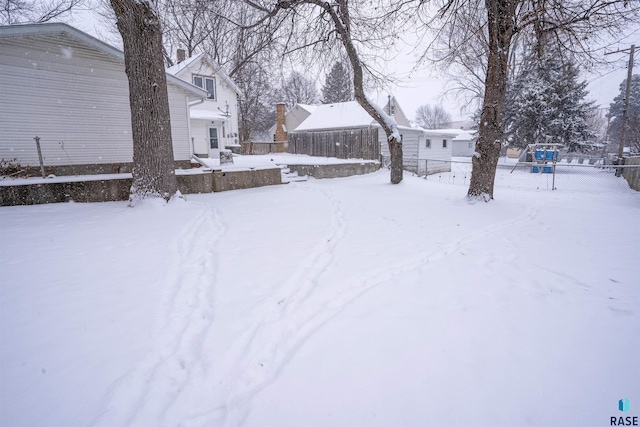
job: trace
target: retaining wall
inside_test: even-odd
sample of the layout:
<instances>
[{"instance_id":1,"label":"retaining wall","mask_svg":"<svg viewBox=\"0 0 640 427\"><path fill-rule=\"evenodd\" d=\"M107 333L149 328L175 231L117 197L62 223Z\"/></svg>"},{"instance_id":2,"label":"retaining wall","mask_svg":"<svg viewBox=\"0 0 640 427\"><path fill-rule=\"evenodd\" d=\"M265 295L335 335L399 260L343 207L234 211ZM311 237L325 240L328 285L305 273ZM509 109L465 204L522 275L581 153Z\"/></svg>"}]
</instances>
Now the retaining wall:
<instances>
[{"instance_id":1,"label":"retaining wall","mask_svg":"<svg viewBox=\"0 0 640 427\"><path fill-rule=\"evenodd\" d=\"M361 175L371 173L376 171L380 168L380 164L376 162L371 163L354 163L340 164L318 165L300 165L288 164L287 167L293 172L297 172L299 176L307 175L318 179L346 177L356 175Z\"/></svg>"},{"instance_id":2,"label":"retaining wall","mask_svg":"<svg viewBox=\"0 0 640 427\"><path fill-rule=\"evenodd\" d=\"M217 192L224 191L250 188L280 184L282 183L281 172L280 168L271 168L269 169L255 169L240 171L214 171L212 181L213 191Z\"/></svg>"},{"instance_id":3,"label":"retaining wall","mask_svg":"<svg viewBox=\"0 0 640 427\"><path fill-rule=\"evenodd\" d=\"M133 166L132 162L126 163L85 164L73 165L44 166L46 175L67 176L106 174L131 173ZM28 167L23 167L23 172L18 176L27 176L36 177L41 176L41 170L39 166L30 166ZM183 161L174 161L175 169L192 169L190 160Z\"/></svg>"},{"instance_id":4,"label":"retaining wall","mask_svg":"<svg viewBox=\"0 0 640 427\"><path fill-rule=\"evenodd\" d=\"M0 206L28 205L67 202L71 200L78 202L91 202L124 201L128 200L132 179L129 175L119 178L78 180L78 177L72 177L73 181L63 182L41 182L32 184L25 180L14 180L8 186L5 181L0 187ZM273 185L282 184L280 169L276 168L266 169L206 172L195 174L177 175L179 189L184 194L206 193Z\"/></svg>"}]
</instances>

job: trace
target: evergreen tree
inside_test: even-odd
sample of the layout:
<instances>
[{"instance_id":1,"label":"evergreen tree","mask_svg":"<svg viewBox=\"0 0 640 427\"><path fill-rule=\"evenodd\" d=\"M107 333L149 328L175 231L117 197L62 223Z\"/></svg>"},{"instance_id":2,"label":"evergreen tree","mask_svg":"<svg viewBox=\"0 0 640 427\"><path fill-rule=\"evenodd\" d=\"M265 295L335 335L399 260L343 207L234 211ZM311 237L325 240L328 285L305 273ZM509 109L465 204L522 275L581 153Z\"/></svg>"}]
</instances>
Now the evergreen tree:
<instances>
[{"instance_id":1,"label":"evergreen tree","mask_svg":"<svg viewBox=\"0 0 640 427\"><path fill-rule=\"evenodd\" d=\"M625 135L625 147L630 147L635 152L640 152L640 74L634 74L631 79L631 83ZM608 117L610 118L609 129L609 135L610 143L607 151L617 153L619 145L625 96L626 92L626 78L620 85L620 93L614 99L610 106Z\"/></svg>"},{"instance_id":2,"label":"evergreen tree","mask_svg":"<svg viewBox=\"0 0 640 427\"><path fill-rule=\"evenodd\" d=\"M506 100L505 117L505 137L510 146L525 148L528 144L549 142L562 144L570 151L584 151L596 137L595 132L589 128L590 117L593 113L593 103L585 100L588 93L586 89L587 81L579 81L579 71L575 64L555 50L543 50L538 47L528 59L518 75L509 87Z\"/></svg>"},{"instance_id":3,"label":"evergreen tree","mask_svg":"<svg viewBox=\"0 0 640 427\"><path fill-rule=\"evenodd\" d=\"M354 100L354 96L350 74L345 66L338 60L333 66L330 72L327 76L322 91L322 103L327 104L341 102L345 102Z\"/></svg>"}]
</instances>

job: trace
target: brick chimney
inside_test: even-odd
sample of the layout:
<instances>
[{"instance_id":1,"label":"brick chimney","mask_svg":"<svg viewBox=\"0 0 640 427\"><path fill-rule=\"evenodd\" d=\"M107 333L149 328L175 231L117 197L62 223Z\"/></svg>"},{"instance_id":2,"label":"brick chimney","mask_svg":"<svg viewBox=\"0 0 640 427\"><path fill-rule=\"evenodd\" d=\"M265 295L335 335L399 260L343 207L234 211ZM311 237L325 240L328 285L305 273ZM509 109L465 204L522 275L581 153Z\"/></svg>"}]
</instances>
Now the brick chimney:
<instances>
[{"instance_id":1,"label":"brick chimney","mask_svg":"<svg viewBox=\"0 0 640 427\"><path fill-rule=\"evenodd\" d=\"M186 53L184 49L177 49L177 62L178 64L182 62L186 59Z\"/></svg>"},{"instance_id":2,"label":"brick chimney","mask_svg":"<svg viewBox=\"0 0 640 427\"><path fill-rule=\"evenodd\" d=\"M275 138L275 142L286 142L288 139L285 123L285 103L276 103L276 125Z\"/></svg>"}]
</instances>

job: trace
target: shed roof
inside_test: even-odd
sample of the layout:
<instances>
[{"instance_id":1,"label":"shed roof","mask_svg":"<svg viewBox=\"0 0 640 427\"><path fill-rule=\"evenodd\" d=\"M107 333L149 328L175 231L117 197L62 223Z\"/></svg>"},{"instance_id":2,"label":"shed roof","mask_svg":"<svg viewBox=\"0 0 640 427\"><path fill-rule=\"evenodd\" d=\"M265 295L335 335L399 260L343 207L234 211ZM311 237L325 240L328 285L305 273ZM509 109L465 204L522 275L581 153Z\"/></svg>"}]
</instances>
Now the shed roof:
<instances>
[{"instance_id":1,"label":"shed roof","mask_svg":"<svg viewBox=\"0 0 640 427\"><path fill-rule=\"evenodd\" d=\"M355 101L350 101L341 103L327 104L316 106L315 110L295 129L295 132L302 132L332 130L365 128L380 125ZM453 138L457 133L447 132L443 130L426 130L419 127L416 128L409 126L398 125L398 129L404 132L417 132L429 136L441 136Z\"/></svg>"},{"instance_id":2,"label":"shed roof","mask_svg":"<svg viewBox=\"0 0 640 427\"><path fill-rule=\"evenodd\" d=\"M373 125L374 121L368 113L355 101L320 105L297 127L295 131L310 131L367 127Z\"/></svg>"},{"instance_id":3,"label":"shed roof","mask_svg":"<svg viewBox=\"0 0 640 427\"><path fill-rule=\"evenodd\" d=\"M461 141L469 141L473 139L475 135L473 135L476 131L471 130L467 130L456 128L447 128L443 129L434 129L431 131L450 134L455 135L454 140Z\"/></svg>"}]
</instances>

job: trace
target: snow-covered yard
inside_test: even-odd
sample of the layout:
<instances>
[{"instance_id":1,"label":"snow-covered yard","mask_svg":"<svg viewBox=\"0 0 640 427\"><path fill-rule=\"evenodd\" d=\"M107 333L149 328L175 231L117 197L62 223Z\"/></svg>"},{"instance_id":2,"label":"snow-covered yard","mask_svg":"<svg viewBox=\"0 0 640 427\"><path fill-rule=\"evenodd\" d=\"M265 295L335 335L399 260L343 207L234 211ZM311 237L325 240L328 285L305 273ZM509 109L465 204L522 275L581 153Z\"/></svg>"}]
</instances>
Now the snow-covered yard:
<instances>
[{"instance_id":1,"label":"snow-covered yard","mask_svg":"<svg viewBox=\"0 0 640 427\"><path fill-rule=\"evenodd\" d=\"M126 203L68 204L0 208L0 426L378 426L429 425L433 426L608 425L622 397L631 401L630 415L637 415L640 402L640 194L621 186L605 193L549 191L498 187L493 202L472 204L465 200L466 187L406 175L400 186L389 185L388 170L369 175L203 195L189 195L185 201L128 208ZM601 174L601 180L617 180L612 174Z\"/></svg>"}]
</instances>

